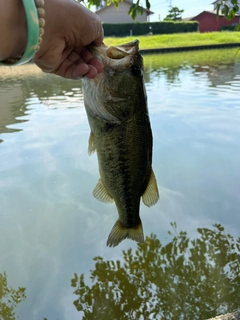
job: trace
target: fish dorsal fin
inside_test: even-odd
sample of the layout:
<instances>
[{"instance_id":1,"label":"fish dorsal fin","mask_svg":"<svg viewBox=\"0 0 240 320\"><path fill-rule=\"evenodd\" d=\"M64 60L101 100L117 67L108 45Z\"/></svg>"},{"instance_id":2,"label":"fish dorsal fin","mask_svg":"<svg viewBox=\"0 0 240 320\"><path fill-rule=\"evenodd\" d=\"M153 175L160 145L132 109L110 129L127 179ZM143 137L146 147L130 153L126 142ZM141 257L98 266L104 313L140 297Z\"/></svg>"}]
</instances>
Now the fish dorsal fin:
<instances>
[{"instance_id":1,"label":"fish dorsal fin","mask_svg":"<svg viewBox=\"0 0 240 320\"><path fill-rule=\"evenodd\" d=\"M88 153L89 155L93 154L96 150L95 136L94 135L92 132L91 130L88 142Z\"/></svg>"},{"instance_id":2,"label":"fish dorsal fin","mask_svg":"<svg viewBox=\"0 0 240 320\"><path fill-rule=\"evenodd\" d=\"M156 179L153 171L151 168L151 172L148 184L144 193L142 196L142 200L145 205L149 207L157 203L157 202L159 198L159 194Z\"/></svg>"},{"instance_id":3,"label":"fish dorsal fin","mask_svg":"<svg viewBox=\"0 0 240 320\"><path fill-rule=\"evenodd\" d=\"M107 203L113 203L114 201L114 199L109 195L102 182L101 178L100 178L96 186L93 191L93 196L100 201Z\"/></svg>"}]
</instances>

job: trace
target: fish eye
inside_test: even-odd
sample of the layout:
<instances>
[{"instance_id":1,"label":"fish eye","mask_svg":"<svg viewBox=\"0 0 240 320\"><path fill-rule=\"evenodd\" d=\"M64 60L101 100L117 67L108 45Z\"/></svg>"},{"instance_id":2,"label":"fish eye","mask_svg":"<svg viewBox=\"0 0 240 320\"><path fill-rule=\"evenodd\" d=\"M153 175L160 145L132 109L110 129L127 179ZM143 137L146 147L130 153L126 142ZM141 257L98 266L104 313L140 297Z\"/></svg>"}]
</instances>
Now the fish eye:
<instances>
[{"instance_id":1,"label":"fish eye","mask_svg":"<svg viewBox=\"0 0 240 320\"><path fill-rule=\"evenodd\" d=\"M137 65L132 65L131 67L131 71L134 76L137 76L141 74L141 68Z\"/></svg>"}]
</instances>

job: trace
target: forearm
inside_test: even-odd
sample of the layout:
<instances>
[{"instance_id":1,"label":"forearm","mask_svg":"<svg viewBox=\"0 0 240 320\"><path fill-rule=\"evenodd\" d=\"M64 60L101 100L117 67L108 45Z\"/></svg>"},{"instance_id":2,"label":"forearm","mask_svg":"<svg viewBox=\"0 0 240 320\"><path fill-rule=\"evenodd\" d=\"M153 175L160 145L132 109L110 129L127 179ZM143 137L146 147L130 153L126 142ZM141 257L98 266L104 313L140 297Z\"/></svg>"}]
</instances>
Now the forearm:
<instances>
[{"instance_id":1,"label":"forearm","mask_svg":"<svg viewBox=\"0 0 240 320\"><path fill-rule=\"evenodd\" d=\"M27 42L27 23L24 9L23 4L21 0L0 0L0 61L11 58L15 58L19 56L24 52Z\"/></svg>"},{"instance_id":2,"label":"forearm","mask_svg":"<svg viewBox=\"0 0 240 320\"><path fill-rule=\"evenodd\" d=\"M0 0L0 61L8 60L5 64L14 65L24 63L30 59L45 72L54 73L60 76L72 79L78 79L83 76L90 78L94 78L103 68L103 63L93 56L88 47L89 44L101 45L103 38L103 31L100 18L95 14L74 0L45 0L43 10L38 11L40 17L39 21L40 33L37 35L37 31L35 27L37 20L32 11L28 11L28 5L27 1L23 6L22 0ZM37 36L40 46L35 54L34 50L37 46L37 42L32 41L33 39L32 35ZM42 9L43 1L34 3ZM27 17L25 13L24 5L26 5L27 11ZM28 39L28 28L31 30ZM15 59L23 55L19 61Z\"/></svg>"}]
</instances>

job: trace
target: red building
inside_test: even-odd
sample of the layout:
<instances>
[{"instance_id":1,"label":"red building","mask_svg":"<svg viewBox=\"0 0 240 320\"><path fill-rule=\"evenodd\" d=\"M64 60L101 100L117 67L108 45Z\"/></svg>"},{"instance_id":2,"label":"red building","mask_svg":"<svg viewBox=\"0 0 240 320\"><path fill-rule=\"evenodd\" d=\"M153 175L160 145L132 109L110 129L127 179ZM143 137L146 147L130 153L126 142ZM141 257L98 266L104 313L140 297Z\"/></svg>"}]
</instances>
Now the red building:
<instances>
[{"instance_id":1,"label":"red building","mask_svg":"<svg viewBox=\"0 0 240 320\"><path fill-rule=\"evenodd\" d=\"M240 16L236 15L233 19L229 20L228 20L222 15L217 16L215 12L208 11L204 11L202 12L196 16L189 19L189 20L194 21L198 21L199 23L199 31L202 32L206 32L219 31L219 28L223 26L227 26L238 25L240 22Z\"/></svg>"}]
</instances>

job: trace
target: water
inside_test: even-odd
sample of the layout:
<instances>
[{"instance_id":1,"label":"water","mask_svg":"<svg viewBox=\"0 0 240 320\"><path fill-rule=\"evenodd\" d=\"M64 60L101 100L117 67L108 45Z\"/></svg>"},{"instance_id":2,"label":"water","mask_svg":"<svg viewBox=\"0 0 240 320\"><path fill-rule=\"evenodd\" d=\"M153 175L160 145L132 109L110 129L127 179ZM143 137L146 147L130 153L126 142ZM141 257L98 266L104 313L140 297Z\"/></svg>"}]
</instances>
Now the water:
<instances>
[{"instance_id":1,"label":"water","mask_svg":"<svg viewBox=\"0 0 240 320\"><path fill-rule=\"evenodd\" d=\"M233 49L145 56L145 77L154 142L153 167L158 182L161 199L158 204L150 209L141 204L141 216L147 241L142 247L127 239L115 248L106 248L106 239L117 217L116 206L101 203L91 196L99 176L96 155L89 157L87 151L89 128L84 108L80 81L70 81L44 74L31 64L14 68L0 67L0 254L0 289L3 284L3 271L7 272L7 288L25 287L26 300L21 296L16 304L12 304L17 316L24 320L54 319L69 320L81 319L84 313L86 319L202 319L239 308L240 242L239 238L240 218L240 107L239 100L240 78L240 62ZM8 303L0 291L0 319L6 320L1 311L2 302Z\"/></svg>"}]
</instances>

